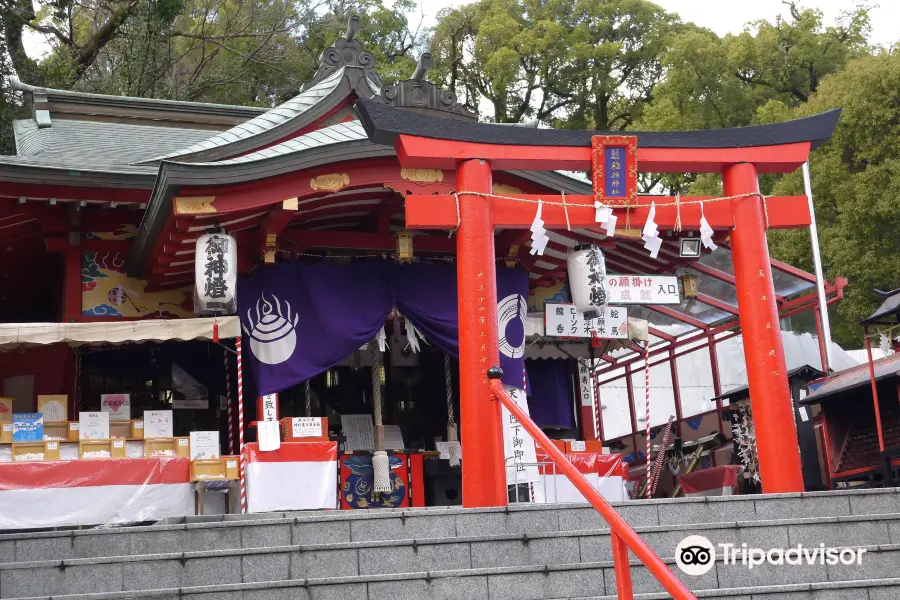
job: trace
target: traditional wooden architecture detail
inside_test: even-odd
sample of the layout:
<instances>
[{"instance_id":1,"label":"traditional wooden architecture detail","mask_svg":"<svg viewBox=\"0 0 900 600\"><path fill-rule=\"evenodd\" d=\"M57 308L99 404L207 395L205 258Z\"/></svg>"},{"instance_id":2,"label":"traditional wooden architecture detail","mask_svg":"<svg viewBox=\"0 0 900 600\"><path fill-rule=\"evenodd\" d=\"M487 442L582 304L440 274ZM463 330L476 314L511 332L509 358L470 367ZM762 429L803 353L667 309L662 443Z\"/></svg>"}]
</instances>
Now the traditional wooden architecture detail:
<instances>
[{"instance_id":1,"label":"traditional wooden architecture detail","mask_svg":"<svg viewBox=\"0 0 900 600\"><path fill-rule=\"evenodd\" d=\"M400 172L403 179L408 181L429 183L436 182L442 182L444 178L443 171L435 169L412 169L402 168Z\"/></svg>"},{"instance_id":2,"label":"traditional wooden architecture detail","mask_svg":"<svg viewBox=\"0 0 900 600\"><path fill-rule=\"evenodd\" d=\"M188 215L216 213L217 209L212 205L215 200L215 196L209 196L205 197L174 197L175 210L177 214Z\"/></svg>"},{"instance_id":3,"label":"traditional wooden architecture detail","mask_svg":"<svg viewBox=\"0 0 900 600\"><path fill-rule=\"evenodd\" d=\"M348 174L344 173L335 173L331 174L325 174L311 178L309 184L312 189L316 191L326 191L335 192L350 184L350 179Z\"/></svg>"},{"instance_id":4,"label":"traditional wooden architecture detail","mask_svg":"<svg viewBox=\"0 0 900 600\"><path fill-rule=\"evenodd\" d=\"M376 90L383 84L375 69L376 57L364 49L362 43L354 38L360 27L360 18L356 16L351 16L348 23L348 28L344 37L336 41L334 45L323 52L320 57L320 65L313 78L302 87L301 92L309 89L344 67L354 67L364 70L366 78L370 80L375 86Z\"/></svg>"},{"instance_id":5,"label":"traditional wooden architecture detail","mask_svg":"<svg viewBox=\"0 0 900 600\"><path fill-rule=\"evenodd\" d=\"M385 104L399 108L403 108L426 112L439 112L440 116L475 121L478 117L466 108L458 103L455 94L436 85L424 79L426 73L433 63L433 56L429 53L423 53L418 60L417 67L411 79L397 82L381 88L381 101Z\"/></svg>"}]
</instances>

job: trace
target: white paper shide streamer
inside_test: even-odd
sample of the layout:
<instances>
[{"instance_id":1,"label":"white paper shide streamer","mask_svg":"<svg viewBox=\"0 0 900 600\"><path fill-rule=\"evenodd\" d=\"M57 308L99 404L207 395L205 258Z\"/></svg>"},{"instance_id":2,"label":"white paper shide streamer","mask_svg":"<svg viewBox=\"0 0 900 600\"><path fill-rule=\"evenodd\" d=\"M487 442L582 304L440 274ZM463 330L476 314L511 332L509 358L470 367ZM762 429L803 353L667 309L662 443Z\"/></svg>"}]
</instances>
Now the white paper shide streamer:
<instances>
[{"instance_id":1,"label":"white paper shide streamer","mask_svg":"<svg viewBox=\"0 0 900 600\"><path fill-rule=\"evenodd\" d=\"M642 238L644 242L644 248L648 250L652 258L656 258L661 247L662 241L659 235L658 228L654 220L656 211L655 203L652 203L648 214L646 222L642 231Z\"/></svg>"},{"instance_id":2,"label":"white paper shide streamer","mask_svg":"<svg viewBox=\"0 0 900 600\"><path fill-rule=\"evenodd\" d=\"M700 207L701 211L700 230L702 244L709 250L714 251L717 249L717 245L713 241L713 230L705 217L702 201Z\"/></svg>"},{"instance_id":3,"label":"white paper shide streamer","mask_svg":"<svg viewBox=\"0 0 900 600\"><path fill-rule=\"evenodd\" d=\"M607 303L606 277L605 260L600 250L594 244L578 246L568 254L567 263L569 283L572 299L578 311L584 314L585 318L594 318Z\"/></svg>"},{"instance_id":4,"label":"white paper shide streamer","mask_svg":"<svg viewBox=\"0 0 900 600\"><path fill-rule=\"evenodd\" d=\"M531 239L532 243L530 253L533 255L543 255L545 249L549 240L544 227L544 222L541 217L542 213L542 203L539 201L535 217L530 229L532 233Z\"/></svg>"},{"instance_id":5,"label":"white paper shide streamer","mask_svg":"<svg viewBox=\"0 0 900 600\"><path fill-rule=\"evenodd\" d=\"M607 237L614 237L617 220L617 216L613 212L612 208L603 204L600 202L595 200L594 204L595 212L595 222L599 223L606 233Z\"/></svg>"}]
</instances>

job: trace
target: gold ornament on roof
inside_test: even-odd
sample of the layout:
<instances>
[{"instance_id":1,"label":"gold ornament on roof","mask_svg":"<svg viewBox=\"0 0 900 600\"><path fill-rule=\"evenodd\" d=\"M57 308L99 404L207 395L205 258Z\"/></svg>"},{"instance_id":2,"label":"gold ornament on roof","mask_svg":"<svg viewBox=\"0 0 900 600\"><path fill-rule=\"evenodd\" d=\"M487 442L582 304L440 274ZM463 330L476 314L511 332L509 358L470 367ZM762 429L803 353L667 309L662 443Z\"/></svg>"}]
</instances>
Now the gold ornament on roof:
<instances>
[{"instance_id":1,"label":"gold ornament on roof","mask_svg":"<svg viewBox=\"0 0 900 600\"><path fill-rule=\"evenodd\" d=\"M333 173L318 176L310 179L310 187L316 191L320 190L333 192L341 189L350 183L349 175L345 173Z\"/></svg>"},{"instance_id":2,"label":"gold ornament on roof","mask_svg":"<svg viewBox=\"0 0 900 600\"><path fill-rule=\"evenodd\" d=\"M174 200L176 214L201 214L216 213L217 211L213 204L215 196L207 196L205 197L175 197Z\"/></svg>"},{"instance_id":3,"label":"gold ornament on roof","mask_svg":"<svg viewBox=\"0 0 900 600\"><path fill-rule=\"evenodd\" d=\"M402 168L400 173L402 178L407 181L430 183L443 181L444 177L443 171L436 169L424 169Z\"/></svg>"}]
</instances>

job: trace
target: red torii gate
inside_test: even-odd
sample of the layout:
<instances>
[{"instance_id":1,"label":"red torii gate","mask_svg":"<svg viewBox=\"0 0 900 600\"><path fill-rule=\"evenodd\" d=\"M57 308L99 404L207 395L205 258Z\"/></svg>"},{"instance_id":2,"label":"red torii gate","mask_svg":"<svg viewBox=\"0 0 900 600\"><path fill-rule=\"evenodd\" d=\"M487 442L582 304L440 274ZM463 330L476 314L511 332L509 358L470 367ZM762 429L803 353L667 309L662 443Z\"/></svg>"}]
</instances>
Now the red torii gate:
<instances>
[{"instance_id":1,"label":"red torii gate","mask_svg":"<svg viewBox=\"0 0 900 600\"><path fill-rule=\"evenodd\" d=\"M492 194L492 170L592 170L591 138L608 132L532 129L463 122L393 108L363 99L357 104L366 133L373 142L394 146L403 168L455 170L458 195L411 195L406 198L406 226L411 229L457 229L461 423L465 438L463 446L463 504L468 507L506 505L507 497L499 403L493 400L485 370L498 362L494 240L494 226L523 229L531 226L537 206L520 200L545 200L542 216L547 228L596 228L593 196L519 196L499 198ZM637 161L639 172L722 173L726 201L710 202L703 211L712 229L730 230L738 303L756 430L760 475L765 493L804 491L801 466L766 234L766 228L798 228L811 224L806 196L764 198L759 194L758 174L792 172L807 162L810 150L830 139L841 111L837 110L786 123L743 128L692 132L626 132L638 138ZM615 208L620 224L627 217L632 226L643 226L652 201L660 202L654 219L660 230L675 230L678 211L683 230L700 229L700 204L674 205L675 198L642 197L628 208Z\"/></svg>"}]
</instances>

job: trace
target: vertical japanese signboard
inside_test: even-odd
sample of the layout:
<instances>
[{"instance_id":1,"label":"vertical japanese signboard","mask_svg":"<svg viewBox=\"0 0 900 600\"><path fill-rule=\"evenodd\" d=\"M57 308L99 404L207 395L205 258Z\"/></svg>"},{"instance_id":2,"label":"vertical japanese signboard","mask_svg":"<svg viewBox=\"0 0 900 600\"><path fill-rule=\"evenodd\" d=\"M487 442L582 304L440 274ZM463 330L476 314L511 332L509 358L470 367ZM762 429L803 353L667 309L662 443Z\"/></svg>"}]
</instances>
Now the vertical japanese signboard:
<instances>
[{"instance_id":1,"label":"vertical japanese signboard","mask_svg":"<svg viewBox=\"0 0 900 600\"><path fill-rule=\"evenodd\" d=\"M216 315L233 313L236 309L236 297L237 259L236 243L233 237L224 233L203 234L197 240L195 252L195 313L202 315Z\"/></svg>"},{"instance_id":2,"label":"vertical japanese signboard","mask_svg":"<svg viewBox=\"0 0 900 600\"><path fill-rule=\"evenodd\" d=\"M637 201L637 136L592 136L592 150L593 188L595 199L606 205L613 206L630 204L634 205Z\"/></svg>"},{"instance_id":3,"label":"vertical japanese signboard","mask_svg":"<svg viewBox=\"0 0 900 600\"><path fill-rule=\"evenodd\" d=\"M503 406L502 412L506 466L507 484L512 485L526 483L534 483L539 481L535 445L533 440L513 415ZM525 391L505 384L505 389L512 400L528 415L529 412Z\"/></svg>"}]
</instances>

